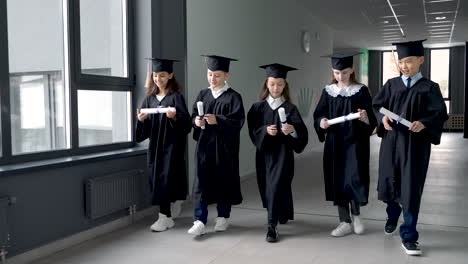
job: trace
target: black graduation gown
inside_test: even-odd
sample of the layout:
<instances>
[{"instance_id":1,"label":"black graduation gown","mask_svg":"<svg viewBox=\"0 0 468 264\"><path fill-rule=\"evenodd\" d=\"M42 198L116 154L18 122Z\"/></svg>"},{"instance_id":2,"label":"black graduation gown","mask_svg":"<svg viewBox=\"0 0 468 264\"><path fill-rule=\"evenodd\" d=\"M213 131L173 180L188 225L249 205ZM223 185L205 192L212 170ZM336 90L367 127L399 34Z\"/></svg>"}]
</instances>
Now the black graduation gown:
<instances>
[{"instance_id":1,"label":"black graduation gown","mask_svg":"<svg viewBox=\"0 0 468 264\"><path fill-rule=\"evenodd\" d=\"M437 145L440 141L443 125L448 118L446 107L438 84L424 77L414 84L411 88L407 89L401 77L397 77L388 80L375 97L373 101L373 107L379 124L378 135L382 138L379 161L378 198L383 201L397 201L402 205L404 210L418 213L429 162L431 147L431 143ZM382 121L383 115L378 112L381 106L399 115L411 122L416 121L422 122L426 128L418 133L410 132L407 127L401 124L391 123L393 131L387 131L384 127Z\"/></svg>"},{"instance_id":2,"label":"black graduation gown","mask_svg":"<svg viewBox=\"0 0 468 264\"><path fill-rule=\"evenodd\" d=\"M294 152L301 153L308 143L308 131L296 106L288 102L284 102L280 107L284 107L287 117L287 123L293 125L298 137L295 138L290 135L285 135L280 131L281 125L278 113L278 108L273 111L265 99L264 101L253 104L248 113L248 125L250 138L256 147L256 162L257 182L263 205L268 210L269 220L294 220L294 214L293 201L291 185L294 174ZM279 133L275 136L271 136L267 134L266 129L270 125L276 125Z\"/></svg>"},{"instance_id":3,"label":"black graduation gown","mask_svg":"<svg viewBox=\"0 0 468 264\"><path fill-rule=\"evenodd\" d=\"M241 95L230 88L215 99L210 89L205 89L201 90L197 97L193 106L192 119L192 123L194 128L193 139L197 141L195 153L195 177L193 187L192 196L195 203L201 203L208 204L221 203L235 205L242 203L242 198L240 186L239 165L239 155L240 131L244 123L245 115ZM214 125L205 124L205 129L195 126L195 119L198 115L197 104L198 101L202 101L204 106L204 114L215 114L218 124Z\"/></svg>"},{"instance_id":4,"label":"black graduation gown","mask_svg":"<svg viewBox=\"0 0 468 264\"><path fill-rule=\"evenodd\" d=\"M331 96L324 88L319 102L314 112L314 127L320 142L325 142L324 148L323 161L326 201L333 201L335 205L346 203L352 200L361 205L366 205L368 202L369 188L369 138L376 126L376 119L373 112L372 105L372 100L367 87L363 85L358 92L350 96L337 95L336 97ZM331 119L357 112L358 109L365 109L368 115L369 125L357 119L333 125L325 130L320 127L320 122L322 118Z\"/></svg>"},{"instance_id":5,"label":"black graduation gown","mask_svg":"<svg viewBox=\"0 0 468 264\"><path fill-rule=\"evenodd\" d=\"M139 142L149 138L149 144L147 154L149 181L152 194L152 205L159 205L179 200L185 200L187 195L188 185L186 170L185 149L186 151L187 135L191 129L191 125L190 116L183 95L179 93L173 93L164 97L161 102L157 100L156 96L147 96L142 103L141 108L176 107L176 121L169 118L164 114L150 114L144 122L137 121L136 128L136 141Z\"/></svg>"}]
</instances>

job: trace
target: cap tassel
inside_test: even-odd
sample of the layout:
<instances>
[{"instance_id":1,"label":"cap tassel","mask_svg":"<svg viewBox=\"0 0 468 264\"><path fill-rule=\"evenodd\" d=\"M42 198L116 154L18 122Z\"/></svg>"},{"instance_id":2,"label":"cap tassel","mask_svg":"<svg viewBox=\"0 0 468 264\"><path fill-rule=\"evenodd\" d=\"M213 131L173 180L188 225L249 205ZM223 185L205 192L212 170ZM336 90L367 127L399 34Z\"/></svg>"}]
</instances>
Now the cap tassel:
<instances>
[{"instance_id":1,"label":"cap tassel","mask_svg":"<svg viewBox=\"0 0 468 264\"><path fill-rule=\"evenodd\" d=\"M153 82L152 77L152 73L150 69L150 64L148 61L147 68L147 75L146 77L145 88L149 88L151 87Z\"/></svg>"},{"instance_id":2,"label":"cap tassel","mask_svg":"<svg viewBox=\"0 0 468 264\"><path fill-rule=\"evenodd\" d=\"M400 73L401 71L401 70L399 66L398 62L395 55L394 49L392 48L392 54L395 64L396 68Z\"/></svg>"}]
</instances>

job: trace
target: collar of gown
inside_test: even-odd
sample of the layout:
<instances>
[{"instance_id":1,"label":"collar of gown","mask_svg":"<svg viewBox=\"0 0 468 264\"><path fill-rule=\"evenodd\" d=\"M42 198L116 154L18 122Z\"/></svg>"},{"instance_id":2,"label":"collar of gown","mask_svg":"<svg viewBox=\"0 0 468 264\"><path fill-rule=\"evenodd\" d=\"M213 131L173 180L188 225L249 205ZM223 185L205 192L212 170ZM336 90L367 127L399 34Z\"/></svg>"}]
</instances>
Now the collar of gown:
<instances>
[{"instance_id":1,"label":"collar of gown","mask_svg":"<svg viewBox=\"0 0 468 264\"><path fill-rule=\"evenodd\" d=\"M337 97L339 95L346 97L348 97L352 96L358 92L360 91L360 89L365 85L361 84L353 84L343 88L338 87L337 84L331 84L325 86L325 89L328 94L333 97Z\"/></svg>"},{"instance_id":2,"label":"collar of gown","mask_svg":"<svg viewBox=\"0 0 468 264\"><path fill-rule=\"evenodd\" d=\"M268 103L272 110L274 110L281 106L285 101L284 97L282 96L275 99L276 98L271 97L271 95L269 95L266 100L267 100Z\"/></svg>"},{"instance_id":3,"label":"collar of gown","mask_svg":"<svg viewBox=\"0 0 468 264\"><path fill-rule=\"evenodd\" d=\"M219 96L230 88L229 84L226 81L224 87L220 89L215 91L210 85L209 89L211 90L212 94L215 99L219 97Z\"/></svg>"}]
</instances>

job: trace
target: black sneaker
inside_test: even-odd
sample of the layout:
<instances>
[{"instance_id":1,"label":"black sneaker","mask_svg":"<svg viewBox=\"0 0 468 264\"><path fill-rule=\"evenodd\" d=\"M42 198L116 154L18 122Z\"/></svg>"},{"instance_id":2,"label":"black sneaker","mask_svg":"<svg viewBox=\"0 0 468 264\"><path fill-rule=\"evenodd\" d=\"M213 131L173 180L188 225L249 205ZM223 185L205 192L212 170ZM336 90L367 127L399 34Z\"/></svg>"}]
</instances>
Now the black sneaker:
<instances>
[{"instance_id":1,"label":"black sneaker","mask_svg":"<svg viewBox=\"0 0 468 264\"><path fill-rule=\"evenodd\" d=\"M398 223L398 219L397 221L392 221L394 220L387 219L387 221L385 225L384 231L386 235L392 235L395 231L397 227Z\"/></svg>"},{"instance_id":2,"label":"black sneaker","mask_svg":"<svg viewBox=\"0 0 468 264\"><path fill-rule=\"evenodd\" d=\"M278 240L279 236L277 231L276 226L272 225L269 225L266 237L266 241L271 243L279 241Z\"/></svg>"},{"instance_id":3,"label":"black sneaker","mask_svg":"<svg viewBox=\"0 0 468 264\"><path fill-rule=\"evenodd\" d=\"M422 254L422 252L418 245L418 242L402 242L402 247L408 255L414 256L418 256Z\"/></svg>"}]
</instances>

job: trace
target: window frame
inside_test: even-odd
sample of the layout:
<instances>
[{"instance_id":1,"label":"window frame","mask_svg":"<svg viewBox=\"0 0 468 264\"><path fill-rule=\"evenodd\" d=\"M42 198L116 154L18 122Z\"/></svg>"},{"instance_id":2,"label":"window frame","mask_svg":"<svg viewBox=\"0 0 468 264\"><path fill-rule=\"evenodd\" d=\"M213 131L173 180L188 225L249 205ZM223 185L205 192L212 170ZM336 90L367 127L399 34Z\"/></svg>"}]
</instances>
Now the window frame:
<instances>
[{"instance_id":1,"label":"window frame","mask_svg":"<svg viewBox=\"0 0 468 264\"><path fill-rule=\"evenodd\" d=\"M115 91L131 93L129 102L133 102L134 90L136 83L134 62L134 19L133 15L134 5L134 0L120 0L126 2L126 18L127 64L127 77L105 76L90 75L81 73L80 20L79 0L61 0L66 7L66 12L62 13L64 22L63 27L68 32L68 36L64 36L68 45L64 46L64 58L68 56L68 62L63 60L68 68L68 74L64 71L63 84L69 91L69 113L68 117L70 130L70 149L65 149L12 155L11 118L10 85L8 42L8 34L7 1L0 1L0 31L6 33L0 35L0 57L7 58L0 61L0 79L1 139L2 145L0 159L0 165L6 165L51 159L67 157L89 154L112 151L136 146L133 133L135 120L132 104L128 107L132 117L130 121L131 140L127 142L121 142L90 146L79 146L78 112L77 90ZM68 84L65 82L68 76Z\"/></svg>"},{"instance_id":2,"label":"window frame","mask_svg":"<svg viewBox=\"0 0 468 264\"><path fill-rule=\"evenodd\" d=\"M384 53L388 52L392 53L392 50L382 50L380 53L380 62L381 60L380 70L379 83L381 86L379 87L383 87L384 83L385 84L383 79L384 71ZM400 75L401 77L401 73L400 71ZM396 50L393 51L396 52Z\"/></svg>"},{"instance_id":3,"label":"window frame","mask_svg":"<svg viewBox=\"0 0 468 264\"><path fill-rule=\"evenodd\" d=\"M452 53L452 48L450 47L446 47L444 48L430 48L428 49L429 53L428 68L428 78L431 79L431 75L432 55L432 50L448 50L449 52L448 65L448 97L443 97L444 103L447 101L449 102L449 106L451 109L451 93L452 87L451 89L452 83L450 79L452 73L451 71L452 57L451 59ZM450 109L448 109L446 110L450 113L451 112Z\"/></svg>"}]
</instances>

